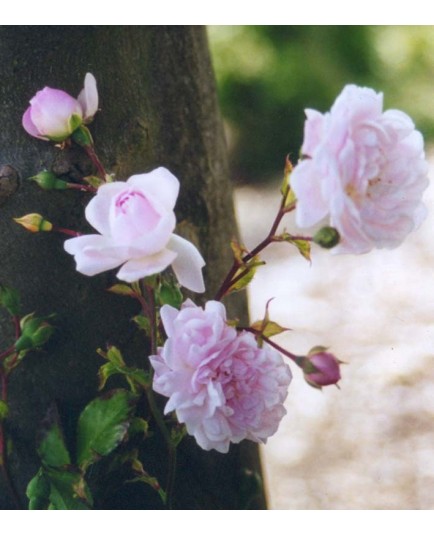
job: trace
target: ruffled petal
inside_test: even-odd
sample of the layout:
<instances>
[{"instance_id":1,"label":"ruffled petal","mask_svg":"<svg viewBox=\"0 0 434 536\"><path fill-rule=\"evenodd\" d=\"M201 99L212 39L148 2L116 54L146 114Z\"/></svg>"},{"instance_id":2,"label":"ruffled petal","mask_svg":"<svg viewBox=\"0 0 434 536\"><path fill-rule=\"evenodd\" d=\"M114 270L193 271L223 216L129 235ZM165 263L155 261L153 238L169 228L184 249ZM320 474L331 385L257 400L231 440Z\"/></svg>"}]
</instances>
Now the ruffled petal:
<instances>
[{"instance_id":1,"label":"ruffled petal","mask_svg":"<svg viewBox=\"0 0 434 536\"><path fill-rule=\"evenodd\" d=\"M161 272L170 265L175 258L177 254L167 249L165 249L154 255L142 257L142 258L128 260L122 267L117 274L118 279L131 283L145 277Z\"/></svg>"},{"instance_id":2,"label":"ruffled petal","mask_svg":"<svg viewBox=\"0 0 434 536\"><path fill-rule=\"evenodd\" d=\"M195 292L201 293L205 291L205 287L202 273L202 269L205 264L205 261L197 249L192 243L177 235L173 234L169 242L167 247L177 254L176 258L172 263L173 270L180 284L186 288Z\"/></svg>"},{"instance_id":3,"label":"ruffled petal","mask_svg":"<svg viewBox=\"0 0 434 536\"><path fill-rule=\"evenodd\" d=\"M113 199L121 192L126 189L125 182L113 182L100 186L95 197L94 196L85 209L85 216L88 222L101 234L109 236L111 235L110 221L110 208L113 202Z\"/></svg>"}]
</instances>

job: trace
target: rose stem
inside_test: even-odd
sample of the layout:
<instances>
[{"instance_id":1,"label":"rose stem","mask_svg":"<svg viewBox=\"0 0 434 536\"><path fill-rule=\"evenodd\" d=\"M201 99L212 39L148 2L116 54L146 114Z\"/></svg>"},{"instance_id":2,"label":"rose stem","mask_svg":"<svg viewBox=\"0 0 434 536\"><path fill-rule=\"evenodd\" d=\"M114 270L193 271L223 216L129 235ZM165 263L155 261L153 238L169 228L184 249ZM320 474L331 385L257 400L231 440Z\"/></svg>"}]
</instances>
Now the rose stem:
<instances>
[{"instance_id":1,"label":"rose stem","mask_svg":"<svg viewBox=\"0 0 434 536\"><path fill-rule=\"evenodd\" d=\"M284 215L295 208L295 204L285 207L287 196L282 196L281 203L278 212L266 238L261 242L250 252L245 255L242 259L242 264L241 264L236 260L234 262L232 266L214 298L215 300L219 301L223 298L234 282L240 280L246 273L239 274L235 280L233 278L241 265L246 263L253 258L270 244L275 241L274 238L278 227Z\"/></svg>"},{"instance_id":2,"label":"rose stem","mask_svg":"<svg viewBox=\"0 0 434 536\"><path fill-rule=\"evenodd\" d=\"M83 146L88 156L96 168L101 179L105 182L106 180L106 172L94 149L95 148L91 145L87 145L87 144Z\"/></svg>"}]
</instances>

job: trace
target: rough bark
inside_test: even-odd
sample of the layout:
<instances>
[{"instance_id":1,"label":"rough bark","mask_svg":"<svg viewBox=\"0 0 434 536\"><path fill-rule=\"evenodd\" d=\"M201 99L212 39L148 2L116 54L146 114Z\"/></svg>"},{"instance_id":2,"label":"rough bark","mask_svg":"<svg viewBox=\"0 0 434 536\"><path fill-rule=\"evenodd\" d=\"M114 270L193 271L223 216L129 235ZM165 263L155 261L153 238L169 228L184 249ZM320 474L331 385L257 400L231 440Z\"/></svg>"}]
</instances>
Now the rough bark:
<instances>
[{"instance_id":1,"label":"rough bark","mask_svg":"<svg viewBox=\"0 0 434 536\"><path fill-rule=\"evenodd\" d=\"M72 179L90 171L89 165L80 150L62 152L48 143L30 138L21 127L22 114L35 91L45 86L62 88L74 96L80 91L85 72L93 72L98 82L101 110L92 128L97 149L106 167L121 180L164 164L180 179L182 186L176 210L183 234L198 245L207 261L206 278L210 298L231 263L228 244L235 228L225 149L205 31L198 27L89 27L0 27L1 110L0 165L12 165L19 177L18 189L4 171L0 186L0 282L20 290L26 312L36 311L40 314L56 313L56 334L43 353L30 354L11 377L8 428L14 447L10 460L12 474L25 504L24 488L39 466L34 444L37 427L51 402L56 399L68 431L72 430L78 413L96 393L96 373L101 361L94 351L110 342L120 347L128 358L143 362L144 348L129 319L136 311L135 304L104 291L116 281L112 272L91 278L75 273L73 258L63 252L61 236L50 234L30 235L11 220L28 212L39 212L64 227L87 230L82 211L89 199L87 194L72 192L43 192L25 179L44 167L53 169ZM175 508L240 508L242 504L242 474L245 469L259 468L256 445L248 443L233 447L228 455L202 452L191 439L185 439L180 448ZM106 508L159 508L159 501L144 485L127 487L100 507ZM157 434L145 447L148 471L164 478L167 451ZM11 334L9 320L2 316L0 328L5 347ZM13 507L0 477L0 508ZM232 305L231 314L239 316L245 313L244 299L238 298ZM264 498L260 497L255 507L264 507Z\"/></svg>"}]
</instances>

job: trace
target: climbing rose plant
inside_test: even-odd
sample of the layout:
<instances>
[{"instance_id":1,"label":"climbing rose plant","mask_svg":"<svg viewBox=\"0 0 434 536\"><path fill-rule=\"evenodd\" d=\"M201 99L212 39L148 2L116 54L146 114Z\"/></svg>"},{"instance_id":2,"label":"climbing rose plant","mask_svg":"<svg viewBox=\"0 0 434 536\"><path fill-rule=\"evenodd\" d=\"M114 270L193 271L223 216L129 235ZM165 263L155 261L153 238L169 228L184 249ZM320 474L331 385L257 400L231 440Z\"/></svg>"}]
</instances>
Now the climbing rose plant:
<instances>
[{"instance_id":1,"label":"climbing rose plant","mask_svg":"<svg viewBox=\"0 0 434 536\"><path fill-rule=\"evenodd\" d=\"M45 215L30 213L14 219L29 232L54 232L66 235L64 250L73 257L80 278L117 270L109 290L123 299L135 299L141 311L133 320L151 345L149 355L139 368L130 366L117 346L97 350L103 361L99 371L99 389L106 392L86 405L78 419L76 444L73 455L63 437L60 421L52 411L38 450L42 465L27 487L30 508L92 509L94 498L88 484L94 477L90 467L108 458L113 472L128 464L132 481L150 485L168 508L172 506L176 468L176 448L186 434L193 436L199 448L227 453L231 445L246 440L263 443L274 434L287 411L284 404L292 378L289 362L301 368L305 381L315 389L337 384L341 379L341 361L325 347L316 347L299 356L280 346L272 338L288 329L271 320L268 301L263 318L245 326L227 316L223 300L231 293L245 289L262 264L261 253L273 242L286 242L310 261L312 243L339 253L363 253L375 248L395 248L423 221L426 211L421 199L428 182L422 137L407 114L396 110L383 111L383 95L371 89L347 85L326 114L308 109L301 156L295 166L286 158L279 205L268 235L251 251L234 239L231 243L233 262L215 295L207 301L198 296L185 299L183 289L200 295L206 291L202 270L205 263L197 245L183 238L177 228L175 209L181 183L167 164L127 178L112 176L98 157L89 127L98 110L99 99L95 77L88 73L77 99L61 90L47 87L35 94L22 118L23 127L33 138L56 143L59 150L68 150L72 143L81 146L91 161L95 174L68 183L49 170L40 170L30 179L45 190L72 190L88 199L83 216L96 232L87 235L50 221ZM0 458L2 471L11 495L18 499L8 466L5 421L9 418L7 387L10 375L29 351L41 349L53 333L52 318L22 313L18 294L12 288L0 286L0 304L10 313L15 329L15 341L0 353L1 398L0 403ZM146 461L131 439L145 441L151 428L166 440L169 471L164 485L146 471ZM293 235L280 227L287 214L294 211L300 228L321 227L312 235ZM106 391L106 384L113 375L122 377L128 387ZM147 409L137 402L144 393L148 402Z\"/></svg>"}]
</instances>

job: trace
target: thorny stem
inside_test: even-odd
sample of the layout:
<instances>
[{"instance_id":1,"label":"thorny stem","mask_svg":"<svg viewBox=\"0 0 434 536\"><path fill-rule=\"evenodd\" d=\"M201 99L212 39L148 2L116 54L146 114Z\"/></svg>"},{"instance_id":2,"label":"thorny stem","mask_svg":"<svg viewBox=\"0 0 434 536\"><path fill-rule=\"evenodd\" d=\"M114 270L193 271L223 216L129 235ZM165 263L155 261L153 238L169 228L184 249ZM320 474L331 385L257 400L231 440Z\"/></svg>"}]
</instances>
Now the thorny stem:
<instances>
[{"instance_id":1,"label":"thorny stem","mask_svg":"<svg viewBox=\"0 0 434 536\"><path fill-rule=\"evenodd\" d=\"M220 301L226 294L234 283L239 280L247 273L248 269L237 275L236 274L240 267L246 264L263 250L271 243L275 241L275 235L278 227L284 215L295 208L295 204L292 204L286 207L286 200L289 193L285 196L282 196L281 203L277 214L268 234L265 239L260 242L253 250L248 253L241 259L241 263L235 259L232 266L214 298L215 300Z\"/></svg>"}]
</instances>

